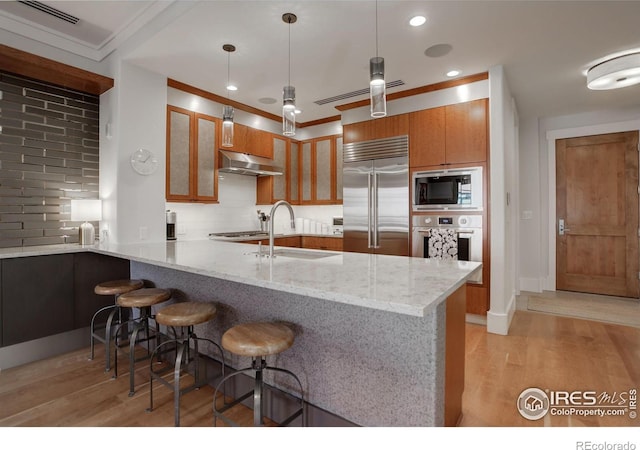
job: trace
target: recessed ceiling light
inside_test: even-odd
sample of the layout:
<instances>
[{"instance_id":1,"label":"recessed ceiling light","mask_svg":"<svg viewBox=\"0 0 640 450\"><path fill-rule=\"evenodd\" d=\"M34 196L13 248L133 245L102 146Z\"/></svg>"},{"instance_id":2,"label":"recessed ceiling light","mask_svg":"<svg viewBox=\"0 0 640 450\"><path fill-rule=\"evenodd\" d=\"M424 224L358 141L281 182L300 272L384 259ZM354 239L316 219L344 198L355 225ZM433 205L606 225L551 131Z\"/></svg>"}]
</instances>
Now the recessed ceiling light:
<instances>
[{"instance_id":1,"label":"recessed ceiling light","mask_svg":"<svg viewBox=\"0 0 640 450\"><path fill-rule=\"evenodd\" d=\"M275 98L265 97L264 98L260 98L258 101L263 104L273 104L277 102L277 101Z\"/></svg>"},{"instance_id":2,"label":"recessed ceiling light","mask_svg":"<svg viewBox=\"0 0 640 450\"><path fill-rule=\"evenodd\" d=\"M237 86L231 84L227 86L226 89L230 91L234 91L238 90Z\"/></svg>"},{"instance_id":3,"label":"recessed ceiling light","mask_svg":"<svg viewBox=\"0 0 640 450\"><path fill-rule=\"evenodd\" d=\"M296 108L294 111L295 114L298 115L296 114L301 114L302 112L302 110Z\"/></svg>"},{"instance_id":4,"label":"recessed ceiling light","mask_svg":"<svg viewBox=\"0 0 640 450\"><path fill-rule=\"evenodd\" d=\"M459 75L460 75L461 71L457 70L451 70L446 73L447 78L448 77L455 77Z\"/></svg>"},{"instance_id":5,"label":"recessed ceiling light","mask_svg":"<svg viewBox=\"0 0 640 450\"><path fill-rule=\"evenodd\" d=\"M423 16L418 15L411 18L409 22L410 25L416 27L423 25L426 21L426 18Z\"/></svg>"}]
</instances>

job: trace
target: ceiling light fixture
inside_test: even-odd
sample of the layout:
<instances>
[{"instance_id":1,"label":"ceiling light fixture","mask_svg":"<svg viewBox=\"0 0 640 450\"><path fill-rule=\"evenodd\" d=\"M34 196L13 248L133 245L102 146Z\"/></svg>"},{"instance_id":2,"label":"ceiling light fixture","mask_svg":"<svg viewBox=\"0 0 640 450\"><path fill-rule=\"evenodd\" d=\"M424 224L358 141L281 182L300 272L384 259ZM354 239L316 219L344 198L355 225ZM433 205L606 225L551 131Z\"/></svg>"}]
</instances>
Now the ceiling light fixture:
<instances>
[{"instance_id":1,"label":"ceiling light fixture","mask_svg":"<svg viewBox=\"0 0 640 450\"><path fill-rule=\"evenodd\" d=\"M289 25L289 62L288 85L283 88L283 108L282 112L283 126L283 136L295 136L295 87L291 85L291 39L290 34L291 24L297 22L297 16L292 13L286 13L282 15L282 20Z\"/></svg>"},{"instance_id":2,"label":"ceiling light fixture","mask_svg":"<svg viewBox=\"0 0 640 450\"><path fill-rule=\"evenodd\" d=\"M589 89L596 90L604 90L622 88L640 83L640 53L632 53L607 60L590 68L587 73L587 85Z\"/></svg>"},{"instance_id":3,"label":"ceiling light fixture","mask_svg":"<svg viewBox=\"0 0 640 450\"><path fill-rule=\"evenodd\" d=\"M225 104L223 107L222 136L222 147L233 147L234 123L233 119L234 113L234 107ZM233 90L237 90L237 87L230 85L230 54L236 50L235 46L230 44L224 44L222 49L228 53L228 78L227 83L228 99L229 97L229 91Z\"/></svg>"},{"instance_id":4,"label":"ceiling light fixture","mask_svg":"<svg viewBox=\"0 0 640 450\"><path fill-rule=\"evenodd\" d=\"M410 19L409 24L414 27L417 27L422 25L426 22L426 18L423 16L417 15L419 16L415 16Z\"/></svg>"},{"instance_id":5,"label":"ceiling light fixture","mask_svg":"<svg viewBox=\"0 0 640 450\"><path fill-rule=\"evenodd\" d=\"M447 78L448 77L455 77L459 75L460 75L461 71L457 70L451 70L446 73Z\"/></svg>"},{"instance_id":6,"label":"ceiling light fixture","mask_svg":"<svg viewBox=\"0 0 640 450\"><path fill-rule=\"evenodd\" d=\"M376 1L376 17L375 21L376 41L376 56L370 59L370 99L371 117L376 118L387 116L386 107L386 86L384 78L384 58L378 56L378 2Z\"/></svg>"}]
</instances>

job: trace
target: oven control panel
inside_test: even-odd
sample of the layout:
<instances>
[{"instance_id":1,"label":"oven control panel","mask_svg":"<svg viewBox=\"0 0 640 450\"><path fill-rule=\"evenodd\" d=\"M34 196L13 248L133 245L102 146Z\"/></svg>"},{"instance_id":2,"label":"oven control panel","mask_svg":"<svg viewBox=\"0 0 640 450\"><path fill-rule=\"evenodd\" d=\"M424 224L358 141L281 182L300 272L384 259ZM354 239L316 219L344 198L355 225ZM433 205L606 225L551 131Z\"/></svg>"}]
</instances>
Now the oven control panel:
<instances>
[{"instance_id":1,"label":"oven control panel","mask_svg":"<svg viewBox=\"0 0 640 450\"><path fill-rule=\"evenodd\" d=\"M471 228L482 228L482 215L452 215L448 216L432 215L413 215L413 227L448 227Z\"/></svg>"}]
</instances>

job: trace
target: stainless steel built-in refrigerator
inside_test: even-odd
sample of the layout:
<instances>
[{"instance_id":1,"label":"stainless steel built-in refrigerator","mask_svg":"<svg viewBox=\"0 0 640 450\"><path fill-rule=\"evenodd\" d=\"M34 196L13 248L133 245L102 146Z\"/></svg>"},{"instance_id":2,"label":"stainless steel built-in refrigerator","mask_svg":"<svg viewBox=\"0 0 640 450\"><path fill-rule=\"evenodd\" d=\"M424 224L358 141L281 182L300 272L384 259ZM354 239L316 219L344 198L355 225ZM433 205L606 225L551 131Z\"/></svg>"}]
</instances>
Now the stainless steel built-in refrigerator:
<instances>
[{"instance_id":1,"label":"stainless steel built-in refrigerator","mask_svg":"<svg viewBox=\"0 0 640 450\"><path fill-rule=\"evenodd\" d=\"M355 143L344 144L343 193L343 225L344 251L409 256L409 183L408 160L408 135Z\"/></svg>"}]
</instances>

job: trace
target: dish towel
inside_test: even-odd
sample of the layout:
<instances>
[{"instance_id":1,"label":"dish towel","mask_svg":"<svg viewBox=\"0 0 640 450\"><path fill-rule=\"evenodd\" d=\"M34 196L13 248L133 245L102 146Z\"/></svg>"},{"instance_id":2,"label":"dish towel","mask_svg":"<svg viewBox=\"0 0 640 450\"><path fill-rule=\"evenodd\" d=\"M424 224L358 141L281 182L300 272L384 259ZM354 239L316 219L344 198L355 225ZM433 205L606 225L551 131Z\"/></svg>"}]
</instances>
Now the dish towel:
<instances>
[{"instance_id":1,"label":"dish towel","mask_svg":"<svg viewBox=\"0 0 640 450\"><path fill-rule=\"evenodd\" d=\"M454 229L440 228L433 228L429 230L428 249L428 254L430 258L445 259L458 259L458 250L457 233Z\"/></svg>"}]
</instances>

